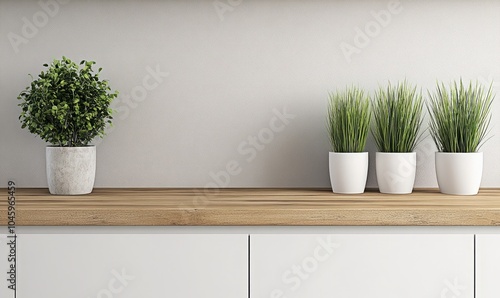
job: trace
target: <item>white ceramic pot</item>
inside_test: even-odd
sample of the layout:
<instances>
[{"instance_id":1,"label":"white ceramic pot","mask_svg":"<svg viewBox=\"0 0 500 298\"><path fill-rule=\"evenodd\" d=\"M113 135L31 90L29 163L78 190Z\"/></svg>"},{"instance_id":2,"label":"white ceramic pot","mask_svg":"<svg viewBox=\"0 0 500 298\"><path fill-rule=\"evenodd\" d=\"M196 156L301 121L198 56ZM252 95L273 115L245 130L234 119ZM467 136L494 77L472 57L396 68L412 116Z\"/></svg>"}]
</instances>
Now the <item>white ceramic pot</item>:
<instances>
[{"instance_id":1,"label":"white ceramic pot","mask_svg":"<svg viewBox=\"0 0 500 298\"><path fill-rule=\"evenodd\" d=\"M46 147L46 168L49 190L51 194L60 195L78 195L91 193L94 185L96 169L96 146L87 146L85 147Z\"/></svg>"},{"instance_id":2,"label":"white ceramic pot","mask_svg":"<svg viewBox=\"0 0 500 298\"><path fill-rule=\"evenodd\" d=\"M475 195L478 193L480 186L482 177L483 165L483 152L463 153L456 153L436 152L435 157L436 173L439 187L441 192L445 194L460 195Z\"/></svg>"},{"instance_id":3,"label":"white ceramic pot","mask_svg":"<svg viewBox=\"0 0 500 298\"><path fill-rule=\"evenodd\" d=\"M376 174L380 193L395 194L408 194L412 192L414 186L416 170L416 152L402 153L396 153L376 152Z\"/></svg>"},{"instance_id":4,"label":"white ceramic pot","mask_svg":"<svg viewBox=\"0 0 500 298\"><path fill-rule=\"evenodd\" d=\"M368 152L352 153L345 153L329 152L329 170L332 189L334 193L351 194L359 194L364 192L366 185L368 170L369 157Z\"/></svg>"}]
</instances>

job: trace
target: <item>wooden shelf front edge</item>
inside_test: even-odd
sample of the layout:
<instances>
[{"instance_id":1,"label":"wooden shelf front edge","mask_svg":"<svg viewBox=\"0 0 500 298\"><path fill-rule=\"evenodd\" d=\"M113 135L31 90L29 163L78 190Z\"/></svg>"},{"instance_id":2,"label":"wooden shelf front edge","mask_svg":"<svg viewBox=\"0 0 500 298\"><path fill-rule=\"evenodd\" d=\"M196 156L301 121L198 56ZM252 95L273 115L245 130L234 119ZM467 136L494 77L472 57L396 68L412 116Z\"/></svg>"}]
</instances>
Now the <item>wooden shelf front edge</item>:
<instances>
[{"instance_id":1,"label":"wooden shelf front edge","mask_svg":"<svg viewBox=\"0 0 500 298\"><path fill-rule=\"evenodd\" d=\"M95 189L92 194L83 196L51 196L46 189L17 189L16 194L16 225L21 226L500 226L500 189L482 189L477 196L458 196L444 195L433 189L417 190L411 195L385 195L372 190L360 195L343 195L333 194L331 190L309 189L228 189L212 190L176 188L177 189ZM6 214L7 203L5 199L0 205L0 225L7 225ZM7 189L0 189L6 193Z\"/></svg>"}]
</instances>

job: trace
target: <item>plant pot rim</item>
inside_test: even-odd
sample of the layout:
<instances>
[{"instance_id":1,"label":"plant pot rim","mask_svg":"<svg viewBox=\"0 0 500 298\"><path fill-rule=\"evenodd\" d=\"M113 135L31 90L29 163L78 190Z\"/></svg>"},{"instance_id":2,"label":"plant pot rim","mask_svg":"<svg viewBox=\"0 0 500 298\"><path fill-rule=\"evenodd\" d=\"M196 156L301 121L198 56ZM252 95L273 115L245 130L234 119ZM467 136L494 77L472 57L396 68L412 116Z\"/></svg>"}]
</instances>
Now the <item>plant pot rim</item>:
<instances>
[{"instance_id":1,"label":"plant pot rim","mask_svg":"<svg viewBox=\"0 0 500 298\"><path fill-rule=\"evenodd\" d=\"M328 153L341 155L346 154L347 156L347 154L351 155L349 154L365 154L369 153L368 151L358 152L339 152L331 151Z\"/></svg>"},{"instance_id":2,"label":"plant pot rim","mask_svg":"<svg viewBox=\"0 0 500 298\"><path fill-rule=\"evenodd\" d=\"M47 145L46 148L89 148L96 147L96 145L79 146L61 146L51 145Z\"/></svg>"},{"instance_id":3,"label":"plant pot rim","mask_svg":"<svg viewBox=\"0 0 500 298\"><path fill-rule=\"evenodd\" d=\"M391 154L415 154L417 153L413 151L411 152L381 152L377 151L376 154L388 155Z\"/></svg>"},{"instance_id":4,"label":"plant pot rim","mask_svg":"<svg viewBox=\"0 0 500 298\"><path fill-rule=\"evenodd\" d=\"M437 151L439 152L435 152L436 154L443 155L474 155L483 154L483 152L441 152Z\"/></svg>"}]
</instances>

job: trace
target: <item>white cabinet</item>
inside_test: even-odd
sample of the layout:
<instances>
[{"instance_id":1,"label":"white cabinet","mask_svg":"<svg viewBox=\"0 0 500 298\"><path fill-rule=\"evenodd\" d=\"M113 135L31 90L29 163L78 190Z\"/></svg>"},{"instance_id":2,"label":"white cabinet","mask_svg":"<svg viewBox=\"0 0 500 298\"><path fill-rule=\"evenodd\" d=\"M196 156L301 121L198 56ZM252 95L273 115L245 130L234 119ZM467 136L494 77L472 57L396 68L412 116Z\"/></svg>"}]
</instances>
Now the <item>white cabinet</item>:
<instances>
[{"instance_id":1,"label":"white cabinet","mask_svg":"<svg viewBox=\"0 0 500 298\"><path fill-rule=\"evenodd\" d=\"M500 234L492 235L478 234L476 237L476 298L496 298L500 297Z\"/></svg>"},{"instance_id":2,"label":"white cabinet","mask_svg":"<svg viewBox=\"0 0 500 298\"><path fill-rule=\"evenodd\" d=\"M422 234L404 235L395 234L387 235L342 234L332 235L282 235L252 235L250 247L251 257L251 298L332 298L336 297L349 298L369 297L374 298L416 298L431 297L450 298L474 298L474 235L426 235Z\"/></svg>"},{"instance_id":3,"label":"white cabinet","mask_svg":"<svg viewBox=\"0 0 500 298\"><path fill-rule=\"evenodd\" d=\"M125 298L158 298L162 297L183 298L219 298L223 297L244 298L248 297L248 235L243 235L143 234L139 235L121 234L68 235L62 234L23 234L18 236L18 298L67 298L71 297L92 298L116 297Z\"/></svg>"},{"instance_id":4,"label":"white cabinet","mask_svg":"<svg viewBox=\"0 0 500 298\"><path fill-rule=\"evenodd\" d=\"M467 234L252 234L249 239L247 234L20 234L17 243L17 282L19 298L66 298L70 297L93 298L115 297L126 298L157 298L164 297L187 298L247 298L249 289L251 298L356 298L360 297L381 298L420 298L425 297L448 298L500 298L500 235ZM5 272L0 280L0 297L13 297L13 292L7 289L6 279L8 248L6 234L0 234L0 272Z\"/></svg>"}]
</instances>

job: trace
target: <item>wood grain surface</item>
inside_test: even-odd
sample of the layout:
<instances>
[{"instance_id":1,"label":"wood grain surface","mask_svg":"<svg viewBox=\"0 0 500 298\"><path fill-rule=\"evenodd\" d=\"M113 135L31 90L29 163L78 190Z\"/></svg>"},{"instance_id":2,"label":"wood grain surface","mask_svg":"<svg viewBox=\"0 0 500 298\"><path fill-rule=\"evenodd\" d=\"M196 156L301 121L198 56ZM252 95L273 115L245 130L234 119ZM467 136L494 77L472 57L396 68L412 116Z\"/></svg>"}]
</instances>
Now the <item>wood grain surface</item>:
<instances>
[{"instance_id":1,"label":"wood grain surface","mask_svg":"<svg viewBox=\"0 0 500 298\"><path fill-rule=\"evenodd\" d=\"M333 194L331 190L311 189L222 189L218 190L188 189L95 189L92 194L81 196L51 196L46 189L17 189L16 194L16 225L26 226L220 226L411 226L500 226L500 189L482 189L477 196L458 196L444 195L435 190L416 190L412 195L389 195L381 194L376 191L369 191L361 195L343 195ZM0 204L0 224L5 226L7 222L5 210L7 206L5 198ZM0 189L4 194L7 198L7 189Z\"/></svg>"}]
</instances>

